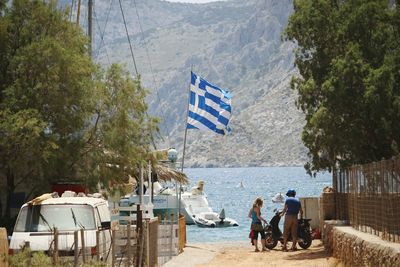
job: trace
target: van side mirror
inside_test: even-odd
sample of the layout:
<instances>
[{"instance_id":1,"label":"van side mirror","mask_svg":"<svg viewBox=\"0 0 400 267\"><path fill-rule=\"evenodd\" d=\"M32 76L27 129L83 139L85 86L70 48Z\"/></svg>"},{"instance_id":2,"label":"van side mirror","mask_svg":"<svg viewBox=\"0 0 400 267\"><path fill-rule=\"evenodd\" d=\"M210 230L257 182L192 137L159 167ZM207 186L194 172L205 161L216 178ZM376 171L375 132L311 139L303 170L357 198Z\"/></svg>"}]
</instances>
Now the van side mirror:
<instances>
[{"instance_id":1,"label":"van side mirror","mask_svg":"<svg viewBox=\"0 0 400 267\"><path fill-rule=\"evenodd\" d=\"M109 221L103 221L105 222L101 222L101 229L110 229L111 227L111 222Z\"/></svg>"}]
</instances>

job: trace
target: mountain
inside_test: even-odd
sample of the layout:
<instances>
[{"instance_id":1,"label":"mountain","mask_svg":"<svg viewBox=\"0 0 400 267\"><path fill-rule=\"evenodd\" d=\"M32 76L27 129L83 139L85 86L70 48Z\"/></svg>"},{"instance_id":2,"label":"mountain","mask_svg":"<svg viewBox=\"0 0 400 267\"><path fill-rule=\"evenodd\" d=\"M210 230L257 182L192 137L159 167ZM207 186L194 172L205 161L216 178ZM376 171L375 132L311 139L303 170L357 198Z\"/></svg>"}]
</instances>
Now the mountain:
<instances>
[{"instance_id":1,"label":"mountain","mask_svg":"<svg viewBox=\"0 0 400 267\"><path fill-rule=\"evenodd\" d=\"M144 84L152 94L148 97L150 114L160 117L162 121L161 128L165 139L159 144L160 148L174 147L181 153L183 149L184 128L186 115L190 70L216 85L232 93L232 119L230 123L232 131L229 135L222 137L212 133L192 130L188 130L185 160L185 167L213 167L303 165L307 161L306 150L301 141L301 130L305 122L304 117L295 106L296 92L290 89L290 79L296 72L294 65L294 43L282 41L282 32L293 9L291 0L259 0L215 2L206 4L186 4L155 0L121 1L137 67ZM118 1L95 1L95 39L93 55L98 62L106 66L114 62L123 63L134 73L134 66Z\"/></svg>"}]
</instances>

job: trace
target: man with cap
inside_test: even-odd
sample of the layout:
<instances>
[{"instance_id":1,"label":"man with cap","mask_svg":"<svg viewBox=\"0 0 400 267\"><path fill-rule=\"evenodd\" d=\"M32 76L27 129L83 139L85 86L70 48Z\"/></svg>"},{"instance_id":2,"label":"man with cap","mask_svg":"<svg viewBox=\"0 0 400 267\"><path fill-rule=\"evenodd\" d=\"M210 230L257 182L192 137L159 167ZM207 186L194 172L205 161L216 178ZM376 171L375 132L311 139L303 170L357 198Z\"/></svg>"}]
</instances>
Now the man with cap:
<instances>
[{"instance_id":1,"label":"man with cap","mask_svg":"<svg viewBox=\"0 0 400 267\"><path fill-rule=\"evenodd\" d=\"M290 231L292 238L293 243L291 248L293 251L297 250L296 244L297 242L298 215L299 211L302 218L303 212L301 205L301 203L298 198L295 198L296 194L296 191L292 189L289 189L286 194L287 197L285 201L285 205L283 210L283 214L285 214L284 229L284 235L283 233L284 242L282 250L287 252L287 242L288 236Z\"/></svg>"}]
</instances>

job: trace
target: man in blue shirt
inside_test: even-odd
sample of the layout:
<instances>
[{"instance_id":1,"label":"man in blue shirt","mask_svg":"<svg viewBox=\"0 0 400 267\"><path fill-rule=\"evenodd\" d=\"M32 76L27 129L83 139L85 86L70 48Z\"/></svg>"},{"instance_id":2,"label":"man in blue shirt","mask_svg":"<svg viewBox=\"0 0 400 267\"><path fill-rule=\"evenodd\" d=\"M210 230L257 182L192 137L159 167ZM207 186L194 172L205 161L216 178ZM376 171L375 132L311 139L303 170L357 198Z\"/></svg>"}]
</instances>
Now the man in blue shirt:
<instances>
[{"instance_id":1,"label":"man in blue shirt","mask_svg":"<svg viewBox=\"0 0 400 267\"><path fill-rule=\"evenodd\" d=\"M287 198L285 202L285 206L283 212L285 214L284 229L284 235L283 233L284 242L282 250L287 252L287 240L290 231L292 238L293 244L291 249L294 251L297 250L296 244L297 242L298 215L299 211L302 218L303 212L301 205L301 203L297 197L295 199L296 191L290 188L286 194Z\"/></svg>"}]
</instances>

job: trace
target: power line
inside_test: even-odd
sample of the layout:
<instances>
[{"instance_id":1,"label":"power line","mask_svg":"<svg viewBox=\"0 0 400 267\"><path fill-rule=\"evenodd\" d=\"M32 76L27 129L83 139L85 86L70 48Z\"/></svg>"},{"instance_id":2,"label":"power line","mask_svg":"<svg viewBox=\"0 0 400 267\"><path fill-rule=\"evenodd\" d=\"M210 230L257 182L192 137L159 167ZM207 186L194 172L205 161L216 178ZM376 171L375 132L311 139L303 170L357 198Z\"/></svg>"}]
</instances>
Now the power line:
<instances>
[{"instance_id":1,"label":"power line","mask_svg":"<svg viewBox=\"0 0 400 267\"><path fill-rule=\"evenodd\" d=\"M122 15L125 28L127 37L129 44L130 49L132 58L133 61L136 74L136 76L139 76L137 68L136 63L134 56L132 47L128 31L125 18L121 2L121 0L119 0L119 3Z\"/></svg>"}]
</instances>

